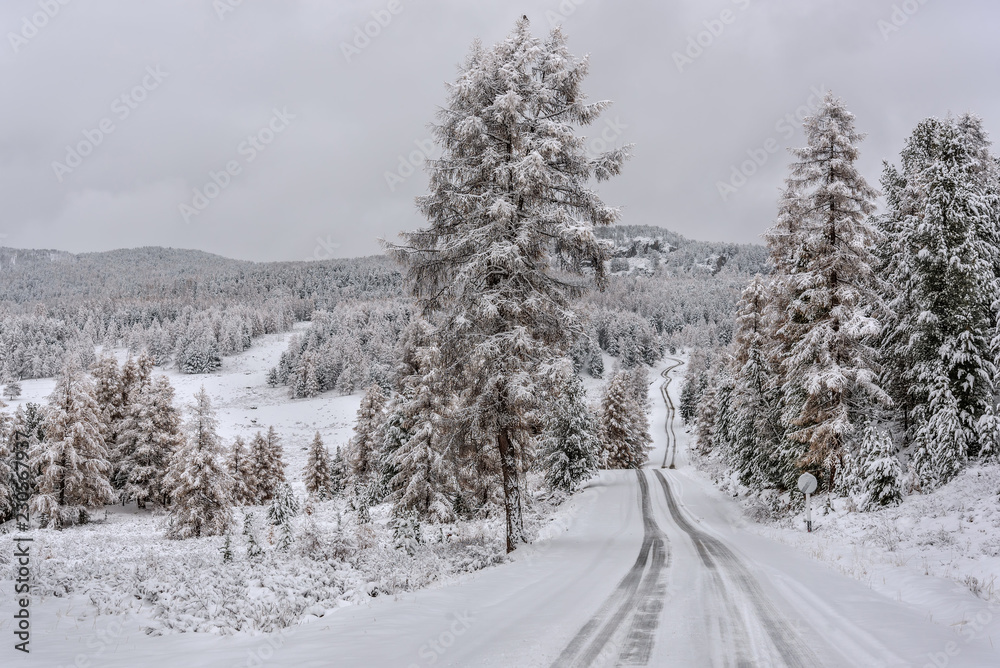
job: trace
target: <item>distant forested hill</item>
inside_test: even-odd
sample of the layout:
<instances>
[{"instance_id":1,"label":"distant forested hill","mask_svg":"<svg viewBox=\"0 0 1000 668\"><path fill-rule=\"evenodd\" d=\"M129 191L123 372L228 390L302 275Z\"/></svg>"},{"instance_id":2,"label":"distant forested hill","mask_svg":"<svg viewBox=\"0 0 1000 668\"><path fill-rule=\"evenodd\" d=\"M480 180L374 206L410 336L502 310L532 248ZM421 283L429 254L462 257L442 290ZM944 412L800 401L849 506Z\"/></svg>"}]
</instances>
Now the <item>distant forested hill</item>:
<instances>
[{"instance_id":1,"label":"distant forested hill","mask_svg":"<svg viewBox=\"0 0 1000 668\"><path fill-rule=\"evenodd\" d=\"M62 251L0 248L0 380L55 376L69 351L89 360L96 344L149 352L160 365L172 364L188 373L207 373L220 367L223 357L247 349L257 336L289 330L296 321L315 321L309 334L295 339L277 372L278 382L291 384L314 365L322 387L351 391L371 381L387 384L394 370L394 344L410 317L410 305L400 268L384 256L309 262L258 263L234 260L199 251L150 247L73 255ZM753 273L768 271L763 246L692 241L666 229L647 226L618 226L597 231L612 244L611 278L604 292L593 291L578 300L578 308L589 316L590 336L573 351L580 366L594 367L602 349L630 365L641 361L655 362L667 348L726 343L731 335L734 309L741 289Z\"/></svg>"},{"instance_id":2,"label":"distant forested hill","mask_svg":"<svg viewBox=\"0 0 1000 668\"><path fill-rule=\"evenodd\" d=\"M400 300L403 280L398 269L384 256L311 262L258 263L233 260L198 251L157 248L144 248L75 255L58 251L0 248L0 380L54 376L68 350L79 350L85 359L95 344L148 350L161 365L172 361L181 369L195 374L217 368L222 356L245 350L258 335L288 330L294 322L309 319L316 310L331 310L344 302Z\"/></svg>"}]
</instances>

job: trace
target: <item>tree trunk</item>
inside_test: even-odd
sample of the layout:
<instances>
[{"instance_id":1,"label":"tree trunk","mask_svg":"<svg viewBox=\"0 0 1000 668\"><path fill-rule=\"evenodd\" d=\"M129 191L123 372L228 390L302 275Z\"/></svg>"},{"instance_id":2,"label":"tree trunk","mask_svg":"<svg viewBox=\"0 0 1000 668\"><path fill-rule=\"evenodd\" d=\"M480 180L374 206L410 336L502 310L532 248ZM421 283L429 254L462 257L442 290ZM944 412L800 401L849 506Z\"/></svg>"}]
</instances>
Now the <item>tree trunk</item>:
<instances>
[{"instance_id":1,"label":"tree trunk","mask_svg":"<svg viewBox=\"0 0 1000 668\"><path fill-rule=\"evenodd\" d=\"M506 429L501 429L498 435L498 444L502 473L507 534L507 552L510 553L516 549L516 545L525 541L521 508L520 489L515 458L510 438Z\"/></svg>"}]
</instances>

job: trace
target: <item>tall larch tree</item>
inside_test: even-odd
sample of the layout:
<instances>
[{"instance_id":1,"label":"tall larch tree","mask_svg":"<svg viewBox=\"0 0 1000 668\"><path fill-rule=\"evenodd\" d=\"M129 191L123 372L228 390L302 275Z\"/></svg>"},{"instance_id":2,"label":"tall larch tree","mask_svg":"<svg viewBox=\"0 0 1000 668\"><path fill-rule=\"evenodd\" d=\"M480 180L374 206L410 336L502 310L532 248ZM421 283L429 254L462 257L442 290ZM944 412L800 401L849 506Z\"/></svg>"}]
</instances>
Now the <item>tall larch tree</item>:
<instances>
[{"instance_id":1,"label":"tall larch tree","mask_svg":"<svg viewBox=\"0 0 1000 668\"><path fill-rule=\"evenodd\" d=\"M49 400L44 427L45 440L36 444L31 453L32 467L39 472L36 492L31 502L31 513L39 518L42 525L55 528L86 521L88 510L116 501L116 494L110 483L110 465L103 435L101 412L94 396L93 384L73 358L66 363Z\"/></svg>"},{"instance_id":2,"label":"tall larch tree","mask_svg":"<svg viewBox=\"0 0 1000 668\"><path fill-rule=\"evenodd\" d=\"M185 428L186 436L184 444L174 452L163 484L172 499L167 537L177 539L225 534L231 528L233 517L232 510L231 479L226 468L221 441L217 433L217 419L208 394L203 387L195 396Z\"/></svg>"},{"instance_id":3,"label":"tall larch tree","mask_svg":"<svg viewBox=\"0 0 1000 668\"><path fill-rule=\"evenodd\" d=\"M807 146L791 151L797 159L791 165L777 231L783 243L776 245L777 234L769 235L773 256L779 258L776 301L787 304L775 335L783 350L784 412L788 440L798 445L799 457L794 468L787 472L784 486L789 486L803 469L821 473L826 488L833 488L844 448L860 435L858 425L873 408L889 400L878 384L878 365L871 342L880 330L874 315L877 301L873 271L872 247L878 236L869 220L877 193L857 171L858 147L863 136L855 130L854 117L839 99L828 93L818 111L804 122Z\"/></svg>"},{"instance_id":4,"label":"tall larch tree","mask_svg":"<svg viewBox=\"0 0 1000 668\"><path fill-rule=\"evenodd\" d=\"M532 36L527 18L520 19L509 37L488 49L476 41L448 95L433 132L443 155L429 164L430 192L417 201L430 226L404 235L405 244L389 248L392 255L405 264L422 314L437 314L442 348L442 366L446 379L459 389L461 420L454 427L463 441L490 444L480 455L499 460L509 552L525 541L520 480L532 446L534 415L551 367L583 330L567 299L584 287L567 279L559 270L576 271L588 264L600 284L604 280L607 248L594 237L593 226L608 225L619 218L619 210L606 206L587 183L617 175L629 152L625 147L591 157L576 128L594 123L610 102L588 103L581 86L588 70L588 60L573 58L558 27L544 41Z\"/></svg>"}]
</instances>

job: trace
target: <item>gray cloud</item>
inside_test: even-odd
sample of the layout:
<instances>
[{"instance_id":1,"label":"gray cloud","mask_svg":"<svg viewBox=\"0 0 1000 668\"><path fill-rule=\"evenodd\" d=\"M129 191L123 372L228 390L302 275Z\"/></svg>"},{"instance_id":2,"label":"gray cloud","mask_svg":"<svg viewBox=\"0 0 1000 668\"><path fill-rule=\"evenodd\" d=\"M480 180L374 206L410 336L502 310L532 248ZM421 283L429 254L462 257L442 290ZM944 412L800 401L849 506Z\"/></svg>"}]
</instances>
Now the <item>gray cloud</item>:
<instances>
[{"instance_id":1,"label":"gray cloud","mask_svg":"<svg viewBox=\"0 0 1000 668\"><path fill-rule=\"evenodd\" d=\"M539 35L558 17L576 54L590 53L593 72L586 87L592 99L614 99L608 118L617 128L604 134L614 142L635 142L637 155L620 178L601 188L607 200L624 208L626 223L665 225L696 239L752 241L770 224L788 160L785 147L802 143L801 130L780 122L808 102L812 90L822 85L845 98L869 138L863 146L862 169L875 182L883 159L894 160L911 127L922 117L971 110L983 115L988 129L1000 134L1000 99L993 84L1000 67L1000 50L992 32L1000 11L985 0L730 0L622 3L600 0L527 0L520 3L399 0L392 15L389 0L143 0L8 0L0 10L0 69L9 101L0 112L0 187L4 204L0 244L85 251L145 245L197 248L232 257L262 260L361 255L378 251L376 240L423 224L411 202L427 183L421 171L387 185L386 174L407 175L406 162L416 159L445 88L474 37L492 43L508 33L519 14L527 13ZM55 174L53 161L69 165L66 147L94 140L104 121L114 127L72 171ZM363 48L343 49L376 17L385 23ZM196 206L195 189L217 195L187 223L179 205ZM723 199L718 186L753 158L743 171L754 173ZM279 133L269 126L276 109L292 115ZM167 73L154 88L147 67ZM678 66L677 52L691 61ZM224 174L233 162L239 173Z\"/></svg>"}]
</instances>

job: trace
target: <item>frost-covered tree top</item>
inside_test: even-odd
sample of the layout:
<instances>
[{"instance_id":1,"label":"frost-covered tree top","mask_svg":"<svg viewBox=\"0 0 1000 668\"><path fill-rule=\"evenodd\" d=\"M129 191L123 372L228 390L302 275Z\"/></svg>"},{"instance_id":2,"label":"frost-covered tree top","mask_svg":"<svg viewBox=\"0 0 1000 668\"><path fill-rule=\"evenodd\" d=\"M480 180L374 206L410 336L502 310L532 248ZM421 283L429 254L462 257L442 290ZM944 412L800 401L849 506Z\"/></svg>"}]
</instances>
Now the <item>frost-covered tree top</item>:
<instances>
[{"instance_id":1,"label":"frost-covered tree top","mask_svg":"<svg viewBox=\"0 0 1000 668\"><path fill-rule=\"evenodd\" d=\"M408 246L393 248L396 255L409 262L419 296L428 308L452 301L482 302L482 276L495 276L487 302L497 303L509 289L530 289L546 300L562 305L562 284L550 274L549 251L554 251L572 268L589 261L602 279L607 250L595 237L591 228L617 221L620 211L606 205L586 183L592 178L602 180L618 173L629 152L627 147L590 157L576 128L593 123L610 102L588 103L580 86L588 71L588 60L572 58L567 49L565 36L556 28L544 42L531 34L527 20L522 19L509 37L488 50L476 42L449 93L433 132L443 156L430 164L430 193L418 199L418 207L431 223L430 228L403 235ZM518 286L509 285L502 277L519 276ZM536 309L525 303L523 317L530 317Z\"/></svg>"}]
</instances>

